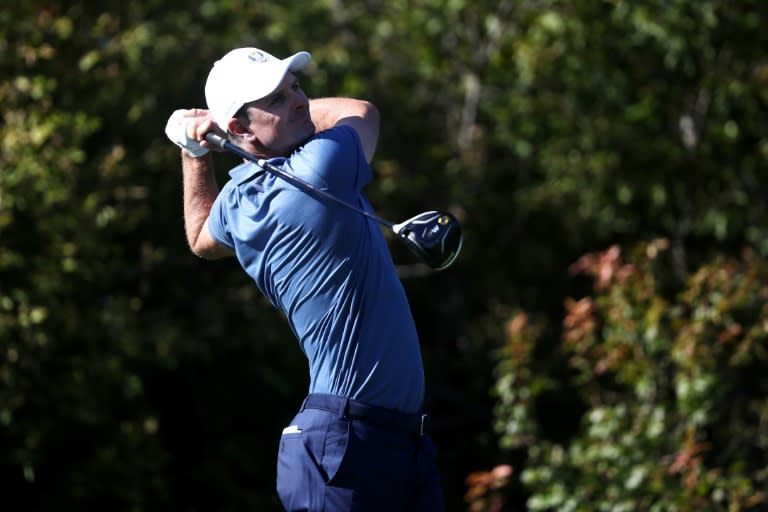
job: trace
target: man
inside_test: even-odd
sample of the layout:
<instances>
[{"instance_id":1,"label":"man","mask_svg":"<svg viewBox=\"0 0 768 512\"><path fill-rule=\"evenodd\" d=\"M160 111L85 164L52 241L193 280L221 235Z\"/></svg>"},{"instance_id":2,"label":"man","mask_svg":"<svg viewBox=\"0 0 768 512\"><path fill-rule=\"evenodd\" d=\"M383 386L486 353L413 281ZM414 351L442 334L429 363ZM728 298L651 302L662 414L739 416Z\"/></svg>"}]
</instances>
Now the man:
<instances>
[{"instance_id":1,"label":"man","mask_svg":"<svg viewBox=\"0 0 768 512\"><path fill-rule=\"evenodd\" d=\"M280 439L277 473L278 495L287 510L332 511L423 511L444 510L433 446L421 411L424 394L424 375L416 330L404 290L398 278L381 229L375 222L336 203L309 195L248 161L230 170L230 179L219 192L205 134L213 130L225 133L233 144L363 209L373 211L361 189L373 178L370 163L377 145L379 113L370 102L344 98L307 99L294 73L310 63L310 55L304 51L281 60L255 48L239 48L228 53L213 66L204 88L209 109L176 110L169 120L165 133L182 148L185 229L191 250L204 259L234 255L272 304L284 313L309 363L310 387L308 396Z\"/></svg>"}]
</instances>

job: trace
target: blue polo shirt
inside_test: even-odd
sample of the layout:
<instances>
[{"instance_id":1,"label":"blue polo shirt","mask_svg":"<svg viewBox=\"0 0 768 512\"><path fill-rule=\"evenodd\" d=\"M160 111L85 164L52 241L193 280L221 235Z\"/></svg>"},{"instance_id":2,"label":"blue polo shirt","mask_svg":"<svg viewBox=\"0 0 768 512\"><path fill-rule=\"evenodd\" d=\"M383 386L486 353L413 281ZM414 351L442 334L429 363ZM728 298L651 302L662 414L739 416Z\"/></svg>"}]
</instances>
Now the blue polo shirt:
<instances>
[{"instance_id":1,"label":"blue polo shirt","mask_svg":"<svg viewBox=\"0 0 768 512\"><path fill-rule=\"evenodd\" d=\"M417 333L406 295L397 275L381 228L376 222L333 201L308 194L250 162L230 170L230 177L213 204L208 221L209 231L218 242L234 250L241 265L272 304L284 313L309 363L310 393L327 393L347 397L370 404L411 413L421 410L424 392L424 374ZM367 211L373 210L361 189L373 178L357 134L351 127L341 126L317 134L289 157L272 159L271 163L334 195Z\"/></svg>"}]
</instances>

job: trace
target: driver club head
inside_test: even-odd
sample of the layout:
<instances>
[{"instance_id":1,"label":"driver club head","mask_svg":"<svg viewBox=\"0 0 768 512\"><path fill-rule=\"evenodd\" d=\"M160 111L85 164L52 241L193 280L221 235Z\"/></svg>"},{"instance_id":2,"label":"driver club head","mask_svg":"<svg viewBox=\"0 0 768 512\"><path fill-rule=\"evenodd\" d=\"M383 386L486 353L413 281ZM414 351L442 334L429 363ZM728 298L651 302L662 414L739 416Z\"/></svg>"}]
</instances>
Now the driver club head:
<instances>
[{"instance_id":1,"label":"driver club head","mask_svg":"<svg viewBox=\"0 0 768 512\"><path fill-rule=\"evenodd\" d=\"M463 238L460 222L451 214L443 211L429 211L417 215L403 222L392 226L393 231L404 240L414 253L421 257L424 262L435 270L443 270L452 264L459 254L462 246Z\"/></svg>"}]
</instances>

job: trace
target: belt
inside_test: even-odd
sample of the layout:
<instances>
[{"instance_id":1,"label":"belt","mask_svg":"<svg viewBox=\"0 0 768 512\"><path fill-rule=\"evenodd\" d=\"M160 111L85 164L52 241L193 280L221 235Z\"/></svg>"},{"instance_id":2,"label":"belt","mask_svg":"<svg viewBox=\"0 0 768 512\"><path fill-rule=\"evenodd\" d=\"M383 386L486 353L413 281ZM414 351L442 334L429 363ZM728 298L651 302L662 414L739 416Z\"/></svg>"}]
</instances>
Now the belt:
<instances>
[{"instance_id":1,"label":"belt","mask_svg":"<svg viewBox=\"0 0 768 512\"><path fill-rule=\"evenodd\" d=\"M309 394L303 403L302 409L308 409L323 410L338 413L339 417L358 420L382 427L422 436L429 431L431 424L428 414L410 414L365 404L348 398L326 394Z\"/></svg>"}]
</instances>

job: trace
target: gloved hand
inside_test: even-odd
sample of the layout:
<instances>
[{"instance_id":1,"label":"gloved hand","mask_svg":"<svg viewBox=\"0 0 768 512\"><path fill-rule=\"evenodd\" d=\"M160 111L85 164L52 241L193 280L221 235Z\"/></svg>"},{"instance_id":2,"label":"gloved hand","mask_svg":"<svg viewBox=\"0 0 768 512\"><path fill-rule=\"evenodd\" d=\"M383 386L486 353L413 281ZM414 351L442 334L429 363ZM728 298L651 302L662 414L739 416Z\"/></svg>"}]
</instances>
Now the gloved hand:
<instances>
[{"instance_id":1,"label":"gloved hand","mask_svg":"<svg viewBox=\"0 0 768 512\"><path fill-rule=\"evenodd\" d=\"M203 156L210 151L206 148L201 146L198 141L189 137L187 133L188 124L194 120L196 116L192 110L181 109L175 111L169 118L165 128L165 132L169 139L187 152L191 156L197 158Z\"/></svg>"}]
</instances>

